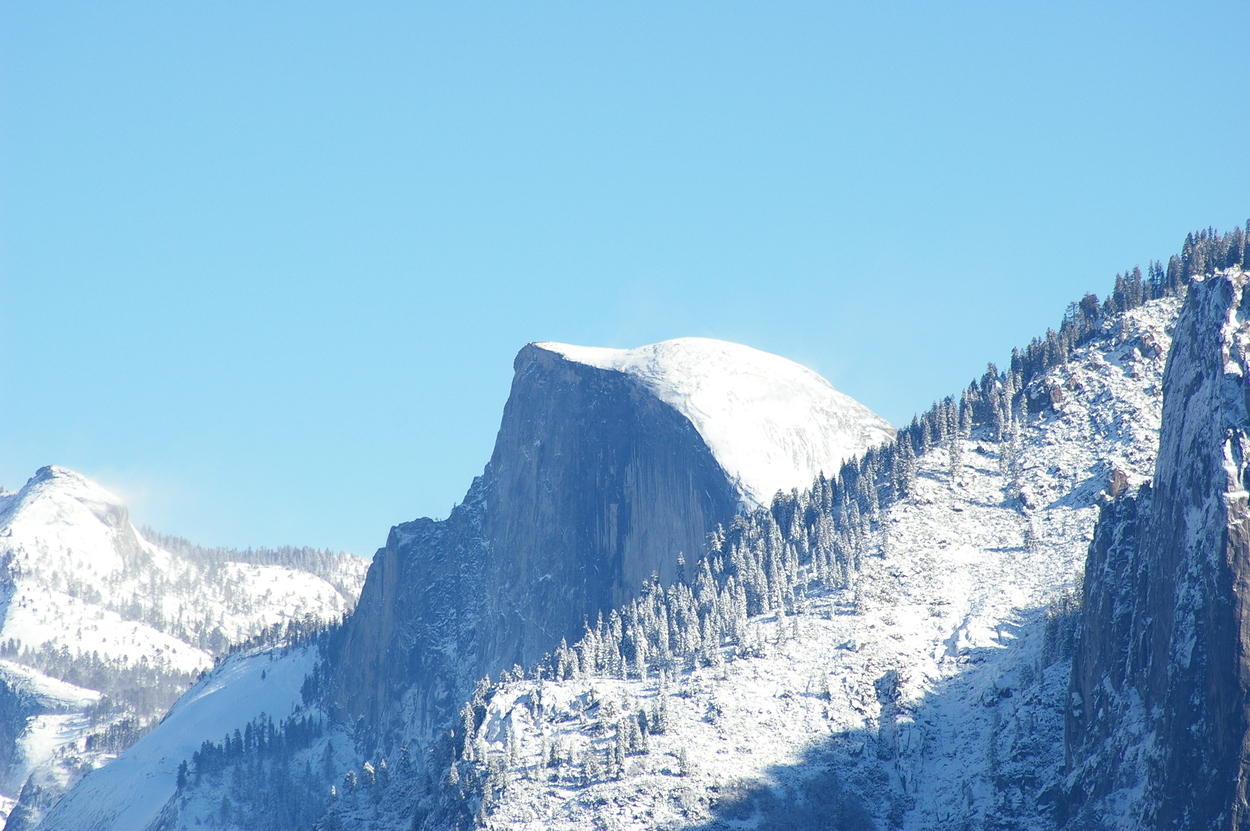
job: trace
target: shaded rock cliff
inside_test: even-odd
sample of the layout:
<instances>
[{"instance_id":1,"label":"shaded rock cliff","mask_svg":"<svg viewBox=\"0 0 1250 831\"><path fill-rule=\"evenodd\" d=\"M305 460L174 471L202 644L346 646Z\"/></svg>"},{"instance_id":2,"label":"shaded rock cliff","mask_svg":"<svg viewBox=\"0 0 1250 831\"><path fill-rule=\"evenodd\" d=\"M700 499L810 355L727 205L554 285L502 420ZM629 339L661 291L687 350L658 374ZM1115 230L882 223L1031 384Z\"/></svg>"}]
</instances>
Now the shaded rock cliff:
<instances>
[{"instance_id":1,"label":"shaded rock cliff","mask_svg":"<svg viewBox=\"0 0 1250 831\"><path fill-rule=\"evenodd\" d=\"M330 663L330 704L339 714L419 739L444 720L482 675L533 662L564 639L579 636L585 618L619 605L653 574L672 580L679 551L694 556L703 550L706 534L751 501L751 485L710 448L704 434L721 416L707 407L687 408L673 390L736 390L740 399L725 414L749 415L751 378L740 362L754 363L760 383L785 373L801 379L785 413L797 426L778 430L791 446L829 447L828 441L793 442L796 432L817 435L832 428L817 413L836 405L854 421L855 433L843 431L848 453L867 449L863 436L889 437L889 425L809 371L777 357L720 341L675 340L646 375L621 362L585 360L557 344L527 344L516 357L514 379L492 457L460 506L444 521L421 519L396 526L373 562L357 610L338 637ZM769 479L793 487L810 483L810 458L769 468ZM599 356L629 356L641 350L592 350ZM662 356L676 353L683 359L678 370ZM826 460L825 470L834 471L841 456ZM762 434L754 442L781 441Z\"/></svg>"},{"instance_id":2,"label":"shaded rock cliff","mask_svg":"<svg viewBox=\"0 0 1250 831\"><path fill-rule=\"evenodd\" d=\"M1166 371L1160 451L1152 484L1105 507L1088 556L1078 648L1073 663L1070 699L1066 719L1066 748L1069 770L1060 818L1072 828L1250 829L1246 779L1250 755L1250 513L1247 502L1247 449L1250 444L1250 368L1245 347L1250 335L1250 302L1244 272L1228 272L1192 285L1177 325Z\"/></svg>"}]
</instances>

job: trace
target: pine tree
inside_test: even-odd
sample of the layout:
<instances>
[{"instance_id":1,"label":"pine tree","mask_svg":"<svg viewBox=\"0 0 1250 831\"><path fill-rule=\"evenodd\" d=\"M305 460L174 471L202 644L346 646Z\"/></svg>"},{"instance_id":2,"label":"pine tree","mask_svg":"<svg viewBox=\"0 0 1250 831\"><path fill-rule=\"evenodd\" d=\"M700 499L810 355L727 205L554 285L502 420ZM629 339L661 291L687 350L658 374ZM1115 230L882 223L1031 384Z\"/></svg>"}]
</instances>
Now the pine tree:
<instances>
[{"instance_id":1,"label":"pine tree","mask_svg":"<svg viewBox=\"0 0 1250 831\"><path fill-rule=\"evenodd\" d=\"M590 785L600 780L602 776L601 767L597 758L597 755L592 748L586 751L581 766L582 775L581 776L583 785Z\"/></svg>"},{"instance_id":2,"label":"pine tree","mask_svg":"<svg viewBox=\"0 0 1250 831\"><path fill-rule=\"evenodd\" d=\"M651 734L656 735L661 735L667 732L668 728L668 710L667 695L662 692L657 694L648 723L648 729Z\"/></svg>"},{"instance_id":3,"label":"pine tree","mask_svg":"<svg viewBox=\"0 0 1250 831\"><path fill-rule=\"evenodd\" d=\"M626 732L622 724L618 722L616 727L616 731L613 750L613 767L612 774L613 778L619 778L624 775L625 758L628 750L626 742Z\"/></svg>"},{"instance_id":4,"label":"pine tree","mask_svg":"<svg viewBox=\"0 0 1250 831\"><path fill-rule=\"evenodd\" d=\"M399 752L398 771L401 777L405 777L410 774L412 766L411 759L411 754L407 743L400 745Z\"/></svg>"},{"instance_id":5,"label":"pine tree","mask_svg":"<svg viewBox=\"0 0 1250 831\"><path fill-rule=\"evenodd\" d=\"M625 736L626 750L627 754L632 755L640 753L642 748L644 734L639 725L639 721L637 717L631 717L626 720Z\"/></svg>"},{"instance_id":6,"label":"pine tree","mask_svg":"<svg viewBox=\"0 0 1250 831\"><path fill-rule=\"evenodd\" d=\"M1026 552L1033 553L1038 550L1039 542L1033 519L1027 515L1024 520L1023 545Z\"/></svg>"},{"instance_id":7,"label":"pine tree","mask_svg":"<svg viewBox=\"0 0 1250 831\"><path fill-rule=\"evenodd\" d=\"M957 408L953 402L948 402L949 405L946 412L947 433L946 438L948 454L948 478L952 487L957 484L958 475L962 462L962 455L963 451L962 440L961 418Z\"/></svg>"},{"instance_id":8,"label":"pine tree","mask_svg":"<svg viewBox=\"0 0 1250 831\"><path fill-rule=\"evenodd\" d=\"M893 486L896 498L903 499L910 495L914 482L916 470L916 461L910 438L902 436L897 444L898 450L895 457Z\"/></svg>"},{"instance_id":9,"label":"pine tree","mask_svg":"<svg viewBox=\"0 0 1250 831\"><path fill-rule=\"evenodd\" d=\"M472 741L475 729L475 717L472 705L466 702L460 710L461 727L460 739L461 745L461 755L466 761L473 761L473 743Z\"/></svg>"},{"instance_id":10,"label":"pine tree","mask_svg":"<svg viewBox=\"0 0 1250 831\"><path fill-rule=\"evenodd\" d=\"M509 722L505 736L505 749L508 767L517 767L519 756L518 743L513 728Z\"/></svg>"}]
</instances>

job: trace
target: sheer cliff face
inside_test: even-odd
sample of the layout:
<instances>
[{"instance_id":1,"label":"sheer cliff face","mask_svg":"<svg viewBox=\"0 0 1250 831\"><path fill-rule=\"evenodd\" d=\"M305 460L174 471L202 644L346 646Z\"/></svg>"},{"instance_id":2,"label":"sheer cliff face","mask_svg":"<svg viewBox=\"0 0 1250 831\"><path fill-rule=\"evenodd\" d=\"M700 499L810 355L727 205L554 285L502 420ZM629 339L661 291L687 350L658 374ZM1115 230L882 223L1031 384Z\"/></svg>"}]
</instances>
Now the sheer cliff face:
<instances>
[{"instance_id":1,"label":"sheer cliff face","mask_svg":"<svg viewBox=\"0 0 1250 831\"><path fill-rule=\"evenodd\" d=\"M570 358L551 346L530 344L517 355L514 380L492 458L459 507L444 522L422 519L395 527L373 563L356 613L345 627L333 665L332 703L343 714L389 728L402 721L405 732L417 738L440 724L482 675L533 662L561 641L579 636L584 619L622 603L652 574L671 580L679 551L693 557L701 553L708 530L730 519L750 494L739 477L731 476L687 415L636 374ZM807 485L807 470L791 473L789 486ZM888 425L869 413L872 424L888 436ZM813 419L810 431L827 429ZM830 394L839 395L813 374Z\"/></svg>"},{"instance_id":2,"label":"sheer cliff face","mask_svg":"<svg viewBox=\"0 0 1250 831\"><path fill-rule=\"evenodd\" d=\"M1081 638L1073 666L1071 706L1067 717L1068 787L1067 811L1070 827L1250 828L1246 784L1250 754L1247 717L1250 712L1250 512L1247 505L1247 447L1250 442L1250 369L1245 346L1250 337L1250 301L1244 273L1215 276L1192 286L1179 320L1165 376L1160 450L1153 485L1104 509L1087 564Z\"/></svg>"}]
</instances>

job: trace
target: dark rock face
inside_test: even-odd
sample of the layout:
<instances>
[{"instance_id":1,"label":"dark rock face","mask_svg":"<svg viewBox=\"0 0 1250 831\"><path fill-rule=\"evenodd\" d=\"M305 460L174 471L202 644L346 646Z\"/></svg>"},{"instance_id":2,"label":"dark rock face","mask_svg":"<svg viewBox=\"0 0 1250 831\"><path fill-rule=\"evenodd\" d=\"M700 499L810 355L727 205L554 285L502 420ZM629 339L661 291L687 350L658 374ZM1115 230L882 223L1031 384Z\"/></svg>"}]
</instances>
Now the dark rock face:
<instances>
[{"instance_id":1,"label":"dark rock face","mask_svg":"<svg viewBox=\"0 0 1250 831\"><path fill-rule=\"evenodd\" d=\"M1128 488L1129 482L1126 474L1118 468L1114 468L1109 475L1108 479L1107 492L1110 497L1115 498L1121 496Z\"/></svg>"},{"instance_id":2,"label":"dark rock face","mask_svg":"<svg viewBox=\"0 0 1250 831\"><path fill-rule=\"evenodd\" d=\"M411 739L429 735L468 694L477 678L536 660L561 641L579 636L584 619L618 605L654 573L671 580L678 552L701 553L708 530L734 516L741 496L687 418L657 398L631 376L576 363L531 344L516 357L514 380L491 461L447 520L422 519L396 526L371 566L358 607L334 649L331 703L343 717L389 728L402 724Z\"/></svg>"},{"instance_id":3,"label":"dark rock face","mask_svg":"<svg viewBox=\"0 0 1250 831\"><path fill-rule=\"evenodd\" d=\"M1066 723L1066 750L1070 769L1063 817L1070 828L1250 829L1247 776L1250 771L1250 510L1247 503L1247 450L1250 446L1250 367L1244 347L1250 336L1250 301L1244 273L1212 277L1192 287L1179 319L1165 376L1160 450L1153 484L1104 508L1087 561L1080 640L1073 664L1070 705Z\"/></svg>"}]
</instances>

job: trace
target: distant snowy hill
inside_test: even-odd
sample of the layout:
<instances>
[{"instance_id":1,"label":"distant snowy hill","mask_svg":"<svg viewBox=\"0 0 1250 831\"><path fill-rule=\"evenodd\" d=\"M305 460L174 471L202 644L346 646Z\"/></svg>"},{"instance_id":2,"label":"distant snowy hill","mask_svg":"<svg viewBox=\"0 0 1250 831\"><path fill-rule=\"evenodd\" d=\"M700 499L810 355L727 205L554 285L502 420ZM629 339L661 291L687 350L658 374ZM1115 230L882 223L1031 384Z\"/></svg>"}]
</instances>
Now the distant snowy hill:
<instances>
[{"instance_id":1,"label":"distant snowy hill","mask_svg":"<svg viewBox=\"0 0 1250 831\"><path fill-rule=\"evenodd\" d=\"M40 469L18 492L0 495L0 704L11 701L0 730L0 794L6 816L23 788L22 805L10 826L32 821L68 782L119 752L161 715L169 704L233 645L276 629L313 627L334 621L353 607L367 562L357 557L303 549L233 552L200 548L175 538L150 539L131 524L126 508L114 494L72 470L51 466Z\"/></svg>"}]
</instances>

